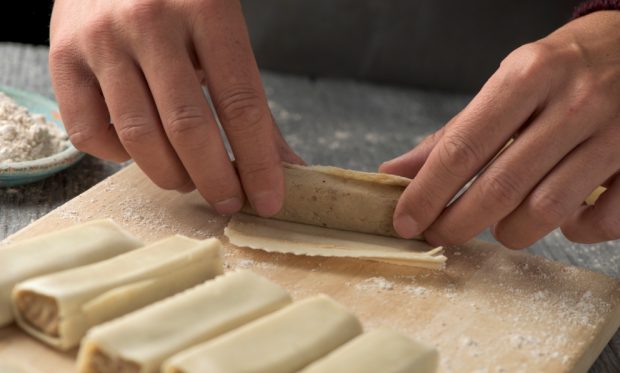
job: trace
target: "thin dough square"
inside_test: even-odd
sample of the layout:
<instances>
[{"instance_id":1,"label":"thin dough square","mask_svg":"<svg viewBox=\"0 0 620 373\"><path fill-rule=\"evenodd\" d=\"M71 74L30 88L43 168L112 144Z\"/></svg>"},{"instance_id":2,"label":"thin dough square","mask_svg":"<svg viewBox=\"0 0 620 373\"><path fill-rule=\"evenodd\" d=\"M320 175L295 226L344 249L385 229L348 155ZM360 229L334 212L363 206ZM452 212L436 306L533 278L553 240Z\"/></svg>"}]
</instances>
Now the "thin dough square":
<instances>
[{"instance_id":1,"label":"thin dough square","mask_svg":"<svg viewBox=\"0 0 620 373\"><path fill-rule=\"evenodd\" d=\"M442 247L434 248L422 241L401 239L390 237L325 228L309 225L256 217L244 214L236 214L231 218L224 232L231 243L237 246L264 250L270 252L286 253L298 255L357 258L432 269L442 269L446 261Z\"/></svg>"}]
</instances>

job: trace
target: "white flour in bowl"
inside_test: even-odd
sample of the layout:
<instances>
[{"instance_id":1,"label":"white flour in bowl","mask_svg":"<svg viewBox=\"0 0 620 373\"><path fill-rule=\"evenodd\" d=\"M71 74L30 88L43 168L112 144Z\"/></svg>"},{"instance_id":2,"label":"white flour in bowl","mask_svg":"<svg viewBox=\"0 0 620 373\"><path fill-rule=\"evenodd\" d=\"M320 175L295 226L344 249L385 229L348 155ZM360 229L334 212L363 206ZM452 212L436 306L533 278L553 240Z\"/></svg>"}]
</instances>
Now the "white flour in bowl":
<instances>
[{"instance_id":1,"label":"white flour in bowl","mask_svg":"<svg viewBox=\"0 0 620 373\"><path fill-rule=\"evenodd\" d=\"M69 143L66 134L42 115L29 113L27 109L19 105L4 93L0 92L0 164L39 159L58 153L65 149Z\"/></svg>"}]
</instances>

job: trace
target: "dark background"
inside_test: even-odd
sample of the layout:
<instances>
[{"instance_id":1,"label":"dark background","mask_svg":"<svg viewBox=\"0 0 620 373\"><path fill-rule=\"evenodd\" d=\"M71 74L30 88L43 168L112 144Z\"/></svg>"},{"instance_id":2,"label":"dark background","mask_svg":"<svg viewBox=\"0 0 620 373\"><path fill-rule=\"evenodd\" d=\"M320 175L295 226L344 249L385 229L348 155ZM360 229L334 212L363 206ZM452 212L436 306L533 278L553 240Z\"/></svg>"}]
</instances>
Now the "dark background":
<instances>
[{"instance_id":1,"label":"dark background","mask_svg":"<svg viewBox=\"0 0 620 373\"><path fill-rule=\"evenodd\" d=\"M241 0L259 66L264 69L313 77L334 77L442 91L471 93L477 91L508 53L523 44L542 38L568 21L579 0L478 0L465 2L450 0ZM48 45L49 20L53 1L10 1L3 10L4 21L0 23L0 41Z\"/></svg>"},{"instance_id":2,"label":"dark background","mask_svg":"<svg viewBox=\"0 0 620 373\"><path fill-rule=\"evenodd\" d=\"M49 45L49 21L53 4L52 0L39 0L21 1L3 1L1 14L3 19L0 23L0 41L7 42L15 42L39 45Z\"/></svg>"}]
</instances>

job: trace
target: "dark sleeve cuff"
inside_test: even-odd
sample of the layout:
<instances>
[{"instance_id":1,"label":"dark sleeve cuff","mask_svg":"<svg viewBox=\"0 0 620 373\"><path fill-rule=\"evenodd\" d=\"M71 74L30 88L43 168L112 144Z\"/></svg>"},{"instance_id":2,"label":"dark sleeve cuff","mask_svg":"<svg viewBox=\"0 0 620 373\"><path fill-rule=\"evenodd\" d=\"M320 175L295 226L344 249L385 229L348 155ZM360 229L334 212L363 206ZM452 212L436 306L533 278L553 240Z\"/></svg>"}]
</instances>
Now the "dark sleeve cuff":
<instances>
[{"instance_id":1,"label":"dark sleeve cuff","mask_svg":"<svg viewBox=\"0 0 620 373\"><path fill-rule=\"evenodd\" d=\"M620 10L620 0L589 0L583 2L576 7L571 18L575 19L597 11L608 10Z\"/></svg>"}]
</instances>

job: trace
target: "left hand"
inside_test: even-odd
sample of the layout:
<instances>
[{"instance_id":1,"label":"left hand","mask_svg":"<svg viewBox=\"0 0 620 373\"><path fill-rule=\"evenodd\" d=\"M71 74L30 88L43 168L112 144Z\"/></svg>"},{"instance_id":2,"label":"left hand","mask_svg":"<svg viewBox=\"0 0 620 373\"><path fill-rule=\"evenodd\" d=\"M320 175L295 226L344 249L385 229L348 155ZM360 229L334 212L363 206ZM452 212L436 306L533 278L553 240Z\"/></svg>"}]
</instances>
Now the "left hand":
<instances>
[{"instance_id":1,"label":"left hand","mask_svg":"<svg viewBox=\"0 0 620 373\"><path fill-rule=\"evenodd\" d=\"M569 239L576 242L591 243L620 238L620 11L599 11L570 22L545 38L517 49L508 56L467 107L440 130L409 152L383 164L379 171L415 178L401 197L394 214L394 227L401 236L409 238L421 233L433 244L462 244L490 226L497 240L509 248L525 248L559 226ZM583 200L600 184L609 188L593 206L585 206ZM447 206L459 190L479 172L479 176L464 194ZM514 143L484 168L509 139L515 137Z\"/></svg>"}]
</instances>

